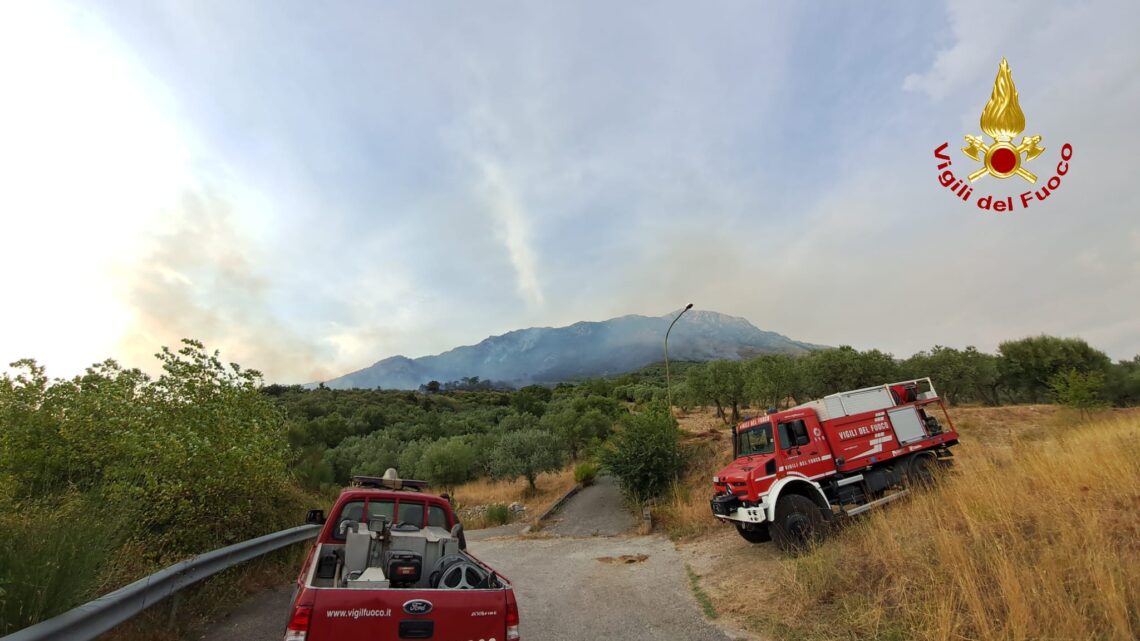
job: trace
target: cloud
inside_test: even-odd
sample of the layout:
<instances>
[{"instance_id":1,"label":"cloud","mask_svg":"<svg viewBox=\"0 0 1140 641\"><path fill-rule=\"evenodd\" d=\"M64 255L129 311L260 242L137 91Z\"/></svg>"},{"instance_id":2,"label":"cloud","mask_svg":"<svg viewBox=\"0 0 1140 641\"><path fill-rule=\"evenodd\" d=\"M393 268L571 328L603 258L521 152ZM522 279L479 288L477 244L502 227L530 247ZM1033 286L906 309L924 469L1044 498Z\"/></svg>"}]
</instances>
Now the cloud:
<instances>
[{"instance_id":1,"label":"cloud","mask_svg":"<svg viewBox=\"0 0 1140 641\"><path fill-rule=\"evenodd\" d=\"M153 235L149 249L139 261L121 270L121 295L131 314L130 326L120 341L120 352L128 363L146 368L155 364L148 358L162 346L175 346L181 338L195 338L222 352L223 358L262 372L271 381L306 382L330 377L333 352L290 328L274 310L272 275L259 271L259 247L240 232L233 213L224 201L209 193L187 193L178 209L169 213L167 228Z\"/></svg>"}]
</instances>

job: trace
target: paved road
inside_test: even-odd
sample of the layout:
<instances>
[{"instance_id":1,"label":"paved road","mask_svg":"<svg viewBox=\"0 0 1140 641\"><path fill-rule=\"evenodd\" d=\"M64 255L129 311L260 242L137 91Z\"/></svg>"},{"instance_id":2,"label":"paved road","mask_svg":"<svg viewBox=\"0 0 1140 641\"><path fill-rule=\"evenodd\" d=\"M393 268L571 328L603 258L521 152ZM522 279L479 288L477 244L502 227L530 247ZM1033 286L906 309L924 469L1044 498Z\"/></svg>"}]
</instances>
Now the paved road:
<instances>
[{"instance_id":1,"label":"paved road","mask_svg":"<svg viewBox=\"0 0 1140 641\"><path fill-rule=\"evenodd\" d=\"M662 536L623 537L492 539L471 547L473 553L513 580L520 610L522 638L528 641L568 641L602 639L619 639L633 641L726 641L729 637L705 621L690 590L683 562L673 544ZM635 558L644 555L644 560L631 563L620 562L623 555ZM615 560L604 563L599 558Z\"/></svg>"},{"instance_id":2,"label":"paved road","mask_svg":"<svg viewBox=\"0 0 1140 641\"><path fill-rule=\"evenodd\" d=\"M619 487L612 477L604 476L598 478L595 484L584 488L556 513L544 529L549 532L563 536L577 537L596 536L612 536L632 531L636 524L636 518L625 508Z\"/></svg>"},{"instance_id":3,"label":"paved road","mask_svg":"<svg viewBox=\"0 0 1140 641\"><path fill-rule=\"evenodd\" d=\"M705 621L690 590L683 560L674 545L664 537L629 535L637 520L624 509L615 483L605 478L576 495L538 536L520 536L514 526L468 534L469 550L513 581L520 609L522 638L531 641L564 641L609 638L637 641L727 641L729 637ZM291 591L290 587L261 593L212 626L203 637L208 641L280 641Z\"/></svg>"},{"instance_id":4,"label":"paved road","mask_svg":"<svg viewBox=\"0 0 1140 641\"><path fill-rule=\"evenodd\" d=\"M290 585L271 589L258 593L222 619L213 623L201 638L210 641L281 641L289 615L289 607L293 589Z\"/></svg>"}]
</instances>

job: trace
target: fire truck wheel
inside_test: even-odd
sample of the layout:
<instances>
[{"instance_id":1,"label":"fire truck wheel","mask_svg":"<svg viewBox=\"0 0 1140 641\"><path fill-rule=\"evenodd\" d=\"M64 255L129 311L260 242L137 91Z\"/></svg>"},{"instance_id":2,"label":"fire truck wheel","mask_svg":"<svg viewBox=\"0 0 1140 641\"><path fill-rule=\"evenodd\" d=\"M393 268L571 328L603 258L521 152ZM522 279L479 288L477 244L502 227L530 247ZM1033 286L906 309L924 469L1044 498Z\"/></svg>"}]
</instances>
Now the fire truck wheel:
<instances>
[{"instance_id":1,"label":"fire truck wheel","mask_svg":"<svg viewBox=\"0 0 1140 641\"><path fill-rule=\"evenodd\" d=\"M776 506L775 520L770 529L773 541L783 550L792 552L800 550L820 537L823 533L826 523L819 507L810 499L801 495L791 494L780 498Z\"/></svg>"},{"instance_id":2,"label":"fire truck wheel","mask_svg":"<svg viewBox=\"0 0 1140 641\"><path fill-rule=\"evenodd\" d=\"M928 488L934 484L933 464L931 456L919 454L912 459L907 469L907 482L911 487L924 488Z\"/></svg>"},{"instance_id":3,"label":"fire truck wheel","mask_svg":"<svg viewBox=\"0 0 1140 641\"><path fill-rule=\"evenodd\" d=\"M741 523L735 523L736 528L741 537L751 543L761 543L771 541L771 536L767 524L750 524L751 529L748 529L749 526Z\"/></svg>"}]
</instances>

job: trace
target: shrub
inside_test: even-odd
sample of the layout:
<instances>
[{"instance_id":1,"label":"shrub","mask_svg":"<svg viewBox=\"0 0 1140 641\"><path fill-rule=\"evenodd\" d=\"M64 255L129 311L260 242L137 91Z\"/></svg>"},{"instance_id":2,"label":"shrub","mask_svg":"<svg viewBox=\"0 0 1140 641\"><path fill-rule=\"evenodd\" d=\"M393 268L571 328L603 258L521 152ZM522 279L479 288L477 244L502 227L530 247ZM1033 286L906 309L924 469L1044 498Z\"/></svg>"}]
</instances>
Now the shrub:
<instances>
[{"instance_id":1,"label":"shrub","mask_svg":"<svg viewBox=\"0 0 1140 641\"><path fill-rule=\"evenodd\" d=\"M508 523L510 519L510 511L507 505L499 503L488 505L485 515L485 521L489 526L502 525Z\"/></svg>"},{"instance_id":2,"label":"shrub","mask_svg":"<svg viewBox=\"0 0 1140 641\"><path fill-rule=\"evenodd\" d=\"M595 463L589 461L580 463L575 467L574 474L575 481L585 486L592 485L596 477L600 467Z\"/></svg>"},{"instance_id":3,"label":"shrub","mask_svg":"<svg viewBox=\"0 0 1140 641\"><path fill-rule=\"evenodd\" d=\"M294 525L302 518L305 499L291 482L285 422L269 397L259 392L260 374L225 364L195 341L186 341L177 353L165 348L159 356L164 372L157 380L107 361L70 380L49 380L34 360L15 363L15 375L0 374L0 548L0 626L22 625L77 604L109 577L131 578L177 559ZM131 557L135 571L121 577L107 560L132 543L146 551ZM59 533L45 539L44 532Z\"/></svg>"},{"instance_id":4,"label":"shrub","mask_svg":"<svg viewBox=\"0 0 1140 641\"><path fill-rule=\"evenodd\" d=\"M1104 375L1100 372L1094 371L1083 373L1073 369L1069 369L1052 376L1048 382L1051 397L1058 403L1072 409L1079 410L1083 416L1096 409L1105 407L1109 404L1100 397L1104 386Z\"/></svg>"},{"instance_id":5,"label":"shrub","mask_svg":"<svg viewBox=\"0 0 1140 641\"><path fill-rule=\"evenodd\" d=\"M640 503L658 496L670 487L683 467L683 460L679 445L679 435L672 416L662 409L653 410L624 416L621 421L620 428L610 439L600 453L602 467L617 478L625 495L631 500Z\"/></svg>"},{"instance_id":6,"label":"shrub","mask_svg":"<svg viewBox=\"0 0 1140 641\"><path fill-rule=\"evenodd\" d=\"M113 524L90 518L102 508L96 501L74 493L68 493L49 500L28 501L21 504L20 511L0 516L0 580L0 635L7 634L60 613L97 595L101 568L107 561L115 541Z\"/></svg>"}]
</instances>

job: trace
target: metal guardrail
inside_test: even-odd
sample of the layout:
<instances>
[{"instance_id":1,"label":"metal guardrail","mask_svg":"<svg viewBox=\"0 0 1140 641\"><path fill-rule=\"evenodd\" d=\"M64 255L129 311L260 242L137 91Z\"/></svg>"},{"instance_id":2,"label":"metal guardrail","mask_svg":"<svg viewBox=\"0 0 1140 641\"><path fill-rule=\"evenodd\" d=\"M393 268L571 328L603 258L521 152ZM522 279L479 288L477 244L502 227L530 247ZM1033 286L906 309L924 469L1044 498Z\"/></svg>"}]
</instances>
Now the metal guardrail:
<instances>
[{"instance_id":1,"label":"metal guardrail","mask_svg":"<svg viewBox=\"0 0 1140 641\"><path fill-rule=\"evenodd\" d=\"M321 529L321 525L304 525L235 544L185 560L57 616L1 637L0 641L46 641L51 640L90 641L149 607L187 587L212 575L273 551L316 537Z\"/></svg>"}]
</instances>

